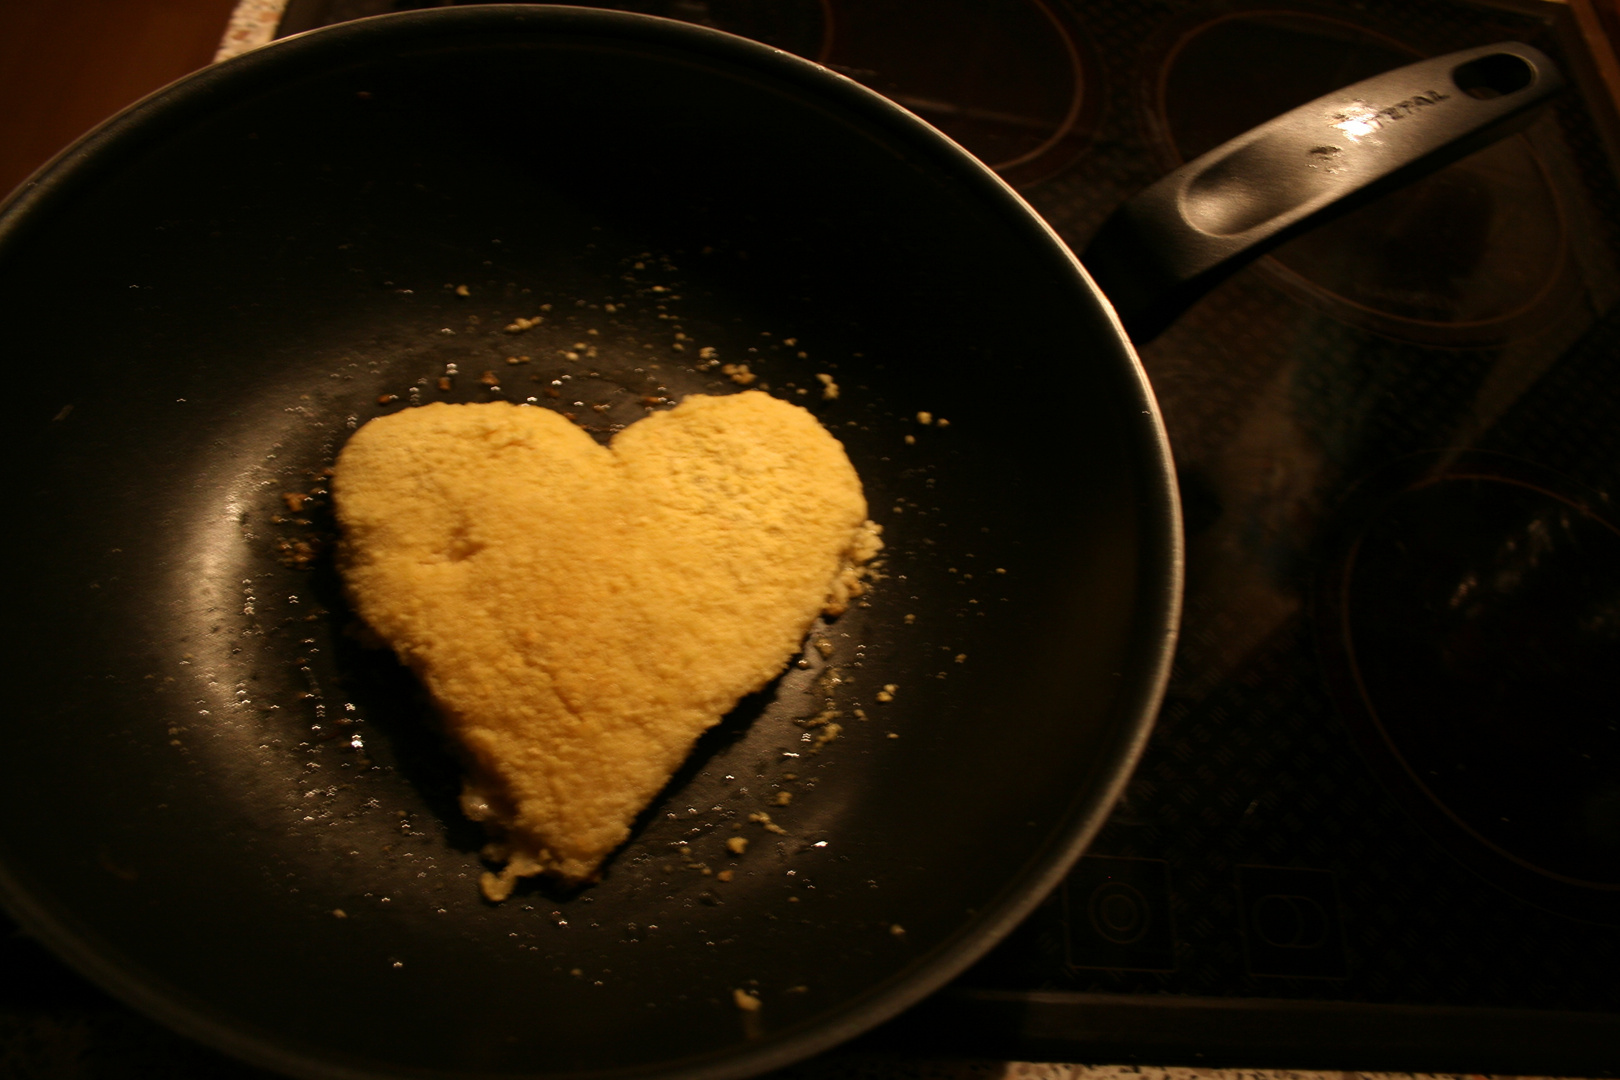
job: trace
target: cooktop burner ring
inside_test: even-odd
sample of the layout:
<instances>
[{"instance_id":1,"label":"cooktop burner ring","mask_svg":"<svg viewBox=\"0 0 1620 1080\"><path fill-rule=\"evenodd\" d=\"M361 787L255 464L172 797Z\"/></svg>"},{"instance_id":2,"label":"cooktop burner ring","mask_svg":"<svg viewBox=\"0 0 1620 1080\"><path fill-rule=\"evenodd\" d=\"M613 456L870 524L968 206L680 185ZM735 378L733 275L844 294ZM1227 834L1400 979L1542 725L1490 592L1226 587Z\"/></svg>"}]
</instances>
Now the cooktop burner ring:
<instances>
[{"instance_id":1,"label":"cooktop burner ring","mask_svg":"<svg viewBox=\"0 0 1620 1080\"><path fill-rule=\"evenodd\" d=\"M1337 702L1372 770L1414 819L1450 853L1502 889L1529 902L1581 919L1620 923L1620 718L1609 706L1601 659L1620 647L1620 531L1610 501L1547 469L1502 454L1424 454L1398 462L1361 484L1348 505L1334 555L1327 559L1317 621L1324 663Z\"/></svg>"},{"instance_id":2,"label":"cooktop burner ring","mask_svg":"<svg viewBox=\"0 0 1620 1080\"><path fill-rule=\"evenodd\" d=\"M1080 21L1057 0L937 0L920 13L908 0L821 0L826 20L825 45L815 59L897 102L943 130L1014 186L1027 187L1064 170L1084 152L1100 109L1100 94L1094 89L1096 66Z\"/></svg>"}]
</instances>

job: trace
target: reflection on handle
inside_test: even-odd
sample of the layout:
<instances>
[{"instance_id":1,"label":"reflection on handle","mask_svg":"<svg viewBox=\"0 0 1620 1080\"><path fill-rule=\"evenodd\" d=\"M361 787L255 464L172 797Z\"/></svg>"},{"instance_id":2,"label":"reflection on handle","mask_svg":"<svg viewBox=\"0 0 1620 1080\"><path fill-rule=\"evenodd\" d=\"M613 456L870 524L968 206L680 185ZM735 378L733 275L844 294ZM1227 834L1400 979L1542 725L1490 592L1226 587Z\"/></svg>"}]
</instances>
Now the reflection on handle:
<instances>
[{"instance_id":1,"label":"reflection on handle","mask_svg":"<svg viewBox=\"0 0 1620 1080\"><path fill-rule=\"evenodd\" d=\"M1518 130L1539 104L1565 85L1563 77L1543 53L1520 43L1503 43L1432 58L1359 83L1299 107L1204 154L1133 197L1106 222L1081 259L1138 343L1154 336L1202 294L1247 261L1325 218L1435 169Z\"/></svg>"}]
</instances>

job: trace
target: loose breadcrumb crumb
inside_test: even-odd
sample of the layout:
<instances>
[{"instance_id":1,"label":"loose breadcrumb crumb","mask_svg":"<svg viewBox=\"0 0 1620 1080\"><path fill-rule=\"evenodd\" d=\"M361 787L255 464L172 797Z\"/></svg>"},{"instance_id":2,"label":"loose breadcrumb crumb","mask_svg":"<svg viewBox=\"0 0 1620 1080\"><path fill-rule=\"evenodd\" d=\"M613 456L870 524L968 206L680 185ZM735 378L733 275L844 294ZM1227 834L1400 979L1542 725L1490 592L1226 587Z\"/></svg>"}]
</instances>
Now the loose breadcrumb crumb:
<instances>
[{"instance_id":1,"label":"loose breadcrumb crumb","mask_svg":"<svg viewBox=\"0 0 1620 1080\"><path fill-rule=\"evenodd\" d=\"M812 752L817 752L839 737L843 731L842 726L836 723L827 723L812 743Z\"/></svg>"},{"instance_id":2,"label":"loose breadcrumb crumb","mask_svg":"<svg viewBox=\"0 0 1620 1080\"><path fill-rule=\"evenodd\" d=\"M768 832L779 835L786 835L786 830L773 822L769 814L761 811L748 814L748 821L760 824Z\"/></svg>"}]
</instances>

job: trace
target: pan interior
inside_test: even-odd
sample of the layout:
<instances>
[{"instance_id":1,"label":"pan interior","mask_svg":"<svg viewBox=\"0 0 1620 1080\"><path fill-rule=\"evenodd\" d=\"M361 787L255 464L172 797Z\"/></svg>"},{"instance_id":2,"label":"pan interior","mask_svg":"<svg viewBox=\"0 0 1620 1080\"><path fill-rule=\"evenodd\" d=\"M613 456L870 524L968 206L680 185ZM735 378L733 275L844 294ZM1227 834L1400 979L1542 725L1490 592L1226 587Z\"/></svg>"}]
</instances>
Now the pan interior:
<instances>
[{"instance_id":1,"label":"pan interior","mask_svg":"<svg viewBox=\"0 0 1620 1080\"><path fill-rule=\"evenodd\" d=\"M983 174L911 122L822 77L704 35L617 21L447 12L358 24L276 46L167 92L50 173L0 230L0 308L25 386L10 433L16 477L14 702L0 765L0 868L16 914L88 972L171 1023L261 1063L309 1075L740 1073L818 1049L913 1000L985 949L1099 822L1156 695L1174 585L1167 467L1136 367L1061 249ZM738 389L712 360L744 365L775 393L809 406L848 447L890 548L871 602L812 635L829 641L712 733L594 887L570 895L535 887L496 907L476 896L478 834L454 811L455 775L408 678L356 642L330 566L321 473L354 425L415 400L519 400L572 413L601 437L684 394ZM723 847L740 830L753 842L740 860ZM807 723L832 705L842 731ZM738 988L764 1002L757 1012L735 1006Z\"/></svg>"}]
</instances>

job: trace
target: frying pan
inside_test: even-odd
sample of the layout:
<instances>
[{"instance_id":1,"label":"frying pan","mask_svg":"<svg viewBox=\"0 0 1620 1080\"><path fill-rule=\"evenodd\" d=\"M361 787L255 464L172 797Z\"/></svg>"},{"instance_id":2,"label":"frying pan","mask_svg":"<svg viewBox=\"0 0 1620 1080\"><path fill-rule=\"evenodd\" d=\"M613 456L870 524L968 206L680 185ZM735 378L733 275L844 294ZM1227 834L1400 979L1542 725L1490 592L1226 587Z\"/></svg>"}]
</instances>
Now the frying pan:
<instances>
[{"instance_id":1,"label":"frying pan","mask_svg":"<svg viewBox=\"0 0 1620 1080\"><path fill-rule=\"evenodd\" d=\"M1181 587L1179 519L1171 459L1152 394L1118 317L1070 253L1018 198L966 153L901 109L829 72L762 46L687 25L599 11L488 7L388 15L298 37L192 76L113 119L33 178L0 211L0 307L13 366L10 692L0 770L0 894L18 922L90 977L165 1024L253 1063L304 1077L741 1077L801 1059L890 1017L967 967L1049 892L1096 831L1137 758L1167 678ZM569 893L534 884L499 906L477 895L479 835L455 811L456 778L409 678L355 636L331 567L323 470L358 423L418 401L505 399L564 410L601 438L687 393L729 391L748 378L813 410L848 447L888 541L883 578L863 606L811 633L817 647L705 738L595 886ZM1135 300L1210 280L1207 219L1153 242L1164 258L1140 259L1114 226L1092 260ZM1318 209L1302 196L1265 226L1239 213L1253 249ZM741 858L723 844L740 830L753 841Z\"/></svg>"}]
</instances>

